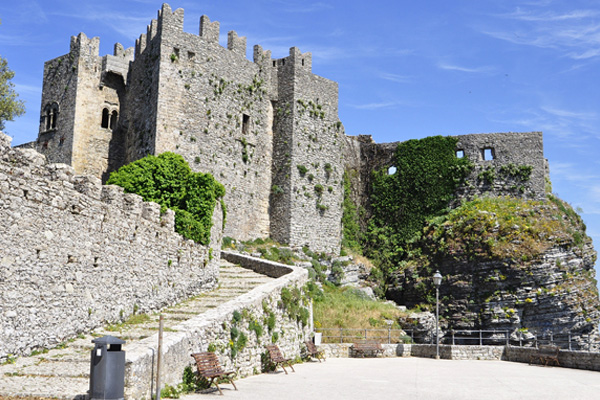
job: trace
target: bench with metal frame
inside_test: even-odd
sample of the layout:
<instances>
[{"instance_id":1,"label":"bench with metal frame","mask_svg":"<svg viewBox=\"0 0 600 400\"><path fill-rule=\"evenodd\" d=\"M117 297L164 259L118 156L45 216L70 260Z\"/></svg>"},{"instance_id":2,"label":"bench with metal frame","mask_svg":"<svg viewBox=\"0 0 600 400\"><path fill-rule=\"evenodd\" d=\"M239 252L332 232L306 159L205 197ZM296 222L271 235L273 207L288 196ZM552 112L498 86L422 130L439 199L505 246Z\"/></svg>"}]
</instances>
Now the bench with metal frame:
<instances>
[{"instance_id":1,"label":"bench with metal frame","mask_svg":"<svg viewBox=\"0 0 600 400\"><path fill-rule=\"evenodd\" d=\"M558 366L560 366L558 359L560 348L554 345L540 345L536 353L530 356L529 365L536 359L538 359L540 363L546 366L550 361L554 362Z\"/></svg>"},{"instance_id":2,"label":"bench with metal frame","mask_svg":"<svg viewBox=\"0 0 600 400\"><path fill-rule=\"evenodd\" d=\"M379 354L383 355L384 350L381 344L376 342L357 342L352 344L351 348L354 355L361 357L366 357L364 356L368 354L372 354L376 357Z\"/></svg>"},{"instance_id":3,"label":"bench with metal frame","mask_svg":"<svg viewBox=\"0 0 600 400\"><path fill-rule=\"evenodd\" d=\"M197 353L191 354L196 363L197 371L199 375L209 380L209 387L214 383L221 395L223 394L218 384L218 380L222 379L227 381L232 384L235 390L238 389L233 381L233 377L236 373L233 371L225 371L220 364L217 355L213 352L201 352Z\"/></svg>"},{"instance_id":4,"label":"bench with metal frame","mask_svg":"<svg viewBox=\"0 0 600 400\"><path fill-rule=\"evenodd\" d=\"M324 353L323 350L319 350L315 344L310 340L308 340L304 342L309 356L312 357L317 358L321 363L321 360L325 361Z\"/></svg>"},{"instance_id":5,"label":"bench with metal frame","mask_svg":"<svg viewBox=\"0 0 600 400\"><path fill-rule=\"evenodd\" d=\"M295 371L291 363L291 359L284 358L278 346L276 345L267 345L265 346L268 351L270 360L274 364L276 369L278 365L281 366L285 373L285 374L289 374L288 373L285 368L285 365L289 366L294 373Z\"/></svg>"}]
</instances>

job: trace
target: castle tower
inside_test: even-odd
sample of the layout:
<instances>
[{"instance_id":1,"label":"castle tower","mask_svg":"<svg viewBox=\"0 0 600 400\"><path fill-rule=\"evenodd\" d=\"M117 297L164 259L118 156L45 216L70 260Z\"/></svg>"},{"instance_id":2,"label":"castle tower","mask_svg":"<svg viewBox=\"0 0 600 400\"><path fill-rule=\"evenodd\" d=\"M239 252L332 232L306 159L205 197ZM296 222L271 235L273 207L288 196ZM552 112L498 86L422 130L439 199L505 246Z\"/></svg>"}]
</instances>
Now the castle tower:
<instances>
[{"instance_id":1,"label":"castle tower","mask_svg":"<svg viewBox=\"0 0 600 400\"><path fill-rule=\"evenodd\" d=\"M149 27L146 35L142 35L136 44L136 59L131 65L127 101L127 163L149 154L158 154L169 151L182 155L194 171L210 173L225 185L228 214L224 235L243 240L269 236L269 193L271 185L272 141L271 69L246 59L246 38L240 37L233 31L228 33L227 47L219 45L220 23L202 15L198 35L183 31L184 11L180 9L173 11L165 3Z\"/></svg>"},{"instance_id":2,"label":"castle tower","mask_svg":"<svg viewBox=\"0 0 600 400\"><path fill-rule=\"evenodd\" d=\"M309 245L311 249L319 251L338 252L341 241L341 219L343 195L343 172L342 133L338 115L338 90L337 83L312 74L312 57L310 53L302 53L296 48L291 48L288 57L273 61L273 66L276 70L278 95L275 105L273 183L271 198L271 234L276 240L295 246Z\"/></svg>"},{"instance_id":3,"label":"castle tower","mask_svg":"<svg viewBox=\"0 0 600 400\"><path fill-rule=\"evenodd\" d=\"M123 155L119 153L122 148L122 136L119 121L127 76L128 64L133 56L132 49L126 50L117 43L113 56L99 57L99 38L88 39L85 34L81 33L76 37L71 38L70 52L45 63L39 133L36 148L47 157L50 162L60 162L72 165L77 173L94 175L105 178L108 171L123 163Z\"/></svg>"}]
</instances>

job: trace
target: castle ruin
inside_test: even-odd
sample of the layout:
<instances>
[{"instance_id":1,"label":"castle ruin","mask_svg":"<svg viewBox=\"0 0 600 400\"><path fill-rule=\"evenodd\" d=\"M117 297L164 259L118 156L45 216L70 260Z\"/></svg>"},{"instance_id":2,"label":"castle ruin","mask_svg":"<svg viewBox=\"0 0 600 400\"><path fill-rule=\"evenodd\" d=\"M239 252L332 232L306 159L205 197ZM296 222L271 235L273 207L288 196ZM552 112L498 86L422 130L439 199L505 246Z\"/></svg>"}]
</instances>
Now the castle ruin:
<instances>
[{"instance_id":1,"label":"castle ruin","mask_svg":"<svg viewBox=\"0 0 600 400\"><path fill-rule=\"evenodd\" d=\"M357 171L353 181L355 202L362 205L368 202L370 176L373 169L392 166L396 143L376 144L367 136L346 136L338 115L338 83L313 74L311 54L292 47L287 57L275 59L258 45L254 46L253 61L246 59L246 38L229 31L226 49L219 44L220 24L202 15L198 35L183 32L184 11L165 4L132 49L116 43L113 55L99 56L99 38L89 38L83 33L71 38L70 53L45 62L39 136L32 145L51 162L71 164L77 174L90 174L106 180L111 171L147 155L169 151L181 154L195 171L210 172L225 186L228 215L225 235L242 240L265 237L294 246L308 246L315 251L338 252L340 247L344 171L350 169ZM458 156L467 156L477 165L465 194L490 191L494 194L513 193L506 181L491 187L476 183L476 173L484 168L497 168L510 164L534 166L531 177L516 195L537 198L544 197L544 179L547 174L541 132L459 136Z\"/></svg>"}]
</instances>

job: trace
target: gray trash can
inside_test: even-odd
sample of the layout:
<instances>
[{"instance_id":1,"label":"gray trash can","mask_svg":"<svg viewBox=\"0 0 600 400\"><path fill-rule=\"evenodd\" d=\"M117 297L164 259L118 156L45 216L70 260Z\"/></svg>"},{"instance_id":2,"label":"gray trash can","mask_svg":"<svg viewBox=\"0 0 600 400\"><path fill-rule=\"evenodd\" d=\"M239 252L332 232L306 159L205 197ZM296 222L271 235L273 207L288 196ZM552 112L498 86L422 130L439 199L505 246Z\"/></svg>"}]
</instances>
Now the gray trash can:
<instances>
[{"instance_id":1,"label":"gray trash can","mask_svg":"<svg viewBox=\"0 0 600 400\"><path fill-rule=\"evenodd\" d=\"M116 400L124 400L124 380L125 358L125 352L121 350L121 346L127 342L112 336L105 336L91 341L96 345L91 353L90 380L89 399Z\"/></svg>"}]
</instances>

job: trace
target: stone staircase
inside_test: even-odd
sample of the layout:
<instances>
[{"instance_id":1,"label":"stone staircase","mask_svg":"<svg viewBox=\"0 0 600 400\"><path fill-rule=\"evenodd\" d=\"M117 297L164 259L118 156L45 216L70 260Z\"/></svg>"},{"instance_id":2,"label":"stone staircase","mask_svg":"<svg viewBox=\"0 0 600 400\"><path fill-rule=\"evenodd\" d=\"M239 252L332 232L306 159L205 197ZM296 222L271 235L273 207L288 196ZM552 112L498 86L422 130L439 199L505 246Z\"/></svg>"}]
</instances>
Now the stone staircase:
<instances>
[{"instance_id":1,"label":"stone staircase","mask_svg":"<svg viewBox=\"0 0 600 400\"><path fill-rule=\"evenodd\" d=\"M0 398L29 396L67 399L84 398L89 388L90 353L94 346L92 342L93 338L109 335L121 338L127 342L123 348L126 352L128 344L158 333L159 314L157 313L136 324L121 324L102 327L87 335L83 335L47 352L25 357L19 357L11 362L0 365ZM221 260L219 284L213 291L207 292L161 311L165 331L173 331L175 326L182 322L239 296L273 279L266 276Z\"/></svg>"}]
</instances>

